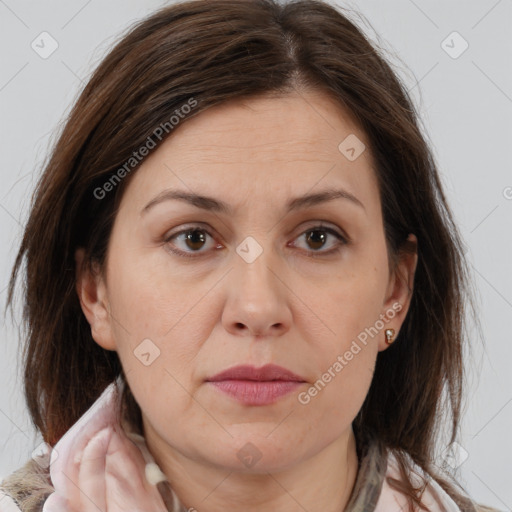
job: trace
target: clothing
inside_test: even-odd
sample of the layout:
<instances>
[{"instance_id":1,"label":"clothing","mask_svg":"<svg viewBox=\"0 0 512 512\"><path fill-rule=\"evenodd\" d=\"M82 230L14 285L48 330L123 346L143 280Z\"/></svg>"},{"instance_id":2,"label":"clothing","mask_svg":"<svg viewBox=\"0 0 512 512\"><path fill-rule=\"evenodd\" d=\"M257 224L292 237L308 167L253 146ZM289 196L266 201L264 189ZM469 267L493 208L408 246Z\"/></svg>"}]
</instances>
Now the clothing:
<instances>
[{"instance_id":1,"label":"clothing","mask_svg":"<svg viewBox=\"0 0 512 512\"><path fill-rule=\"evenodd\" d=\"M152 490L152 511L157 512L169 510L183 512L188 510L178 499L148 449L143 436L119 414L122 382L118 379L109 386L92 406L68 431L53 448L36 461L32 459L10 477L0 483L0 512L58 512L67 510L62 503L62 497L67 497L73 503L78 491L73 481L78 481L78 473L81 461L76 463L77 459L91 443L91 439L106 428L122 430L131 441L133 450L138 450L139 462L138 467L142 478L146 479L148 487ZM393 452L381 453L376 445L371 445L362 459L350 500L344 512L393 512L407 509L405 496L389 486L386 477L400 479L397 462ZM423 481L419 475L423 475L428 484L422 496L422 502L433 512L458 512L462 510L434 479L424 475L420 468L414 465L417 475L411 474L415 484ZM23 493L10 497L8 492L13 486L12 481L19 481L21 487L29 477L31 481L28 487L34 489L38 487L39 498L35 498L31 503L20 503ZM137 459L132 452L130 456L132 461ZM134 510L133 503L127 509Z\"/></svg>"}]
</instances>

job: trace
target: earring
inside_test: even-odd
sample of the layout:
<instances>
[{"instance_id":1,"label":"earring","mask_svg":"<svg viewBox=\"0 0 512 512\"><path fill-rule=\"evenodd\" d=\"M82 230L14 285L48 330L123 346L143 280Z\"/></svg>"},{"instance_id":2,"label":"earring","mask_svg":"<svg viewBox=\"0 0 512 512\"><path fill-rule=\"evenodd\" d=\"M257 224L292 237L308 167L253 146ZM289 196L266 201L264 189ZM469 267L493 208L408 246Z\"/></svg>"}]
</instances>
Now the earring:
<instances>
[{"instance_id":1,"label":"earring","mask_svg":"<svg viewBox=\"0 0 512 512\"><path fill-rule=\"evenodd\" d=\"M395 333L394 329L387 329L385 330L386 342L388 345L392 343L393 341L393 337Z\"/></svg>"}]
</instances>

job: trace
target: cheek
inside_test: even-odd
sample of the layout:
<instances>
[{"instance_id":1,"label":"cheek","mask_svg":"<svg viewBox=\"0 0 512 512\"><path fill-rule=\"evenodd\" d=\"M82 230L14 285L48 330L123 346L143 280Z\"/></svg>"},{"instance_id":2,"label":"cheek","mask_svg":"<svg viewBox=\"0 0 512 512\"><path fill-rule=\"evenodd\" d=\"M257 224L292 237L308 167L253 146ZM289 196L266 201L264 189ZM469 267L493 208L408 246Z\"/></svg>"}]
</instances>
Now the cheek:
<instances>
[{"instance_id":1,"label":"cheek","mask_svg":"<svg viewBox=\"0 0 512 512\"><path fill-rule=\"evenodd\" d=\"M134 342L140 337L154 339L155 343L162 343L173 336L187 326L196 325L189 320L195 316L197 310L195 306L208 291L207 283L186 279L174 274L169 266L141 254L133 259L119 258L110 268L109 282L112 311L117 329L123 339L127 332L131 334Z\"/></svg>"},{"instance_id":2,"label":"cheek","mask_svg":"<svg viewBox=\"0 0 512 512\"><path fill-rule=\"evenodd\" d=\"M354 267L331 281L328 290L314 295L312 301L319 316L329 328L330 334L317 337L311 337L311 341L315 346L320 381L316 387L320 389L326 403L339 403L341 410L350 411L354 406L361 407L371 382L378 350L378 342L383 333L385 326L382 320L383 306L387 285L387 259L361 258ZM302 328L307 329L307 323L304 319Z\"/></svg>"},{"instance_id":3,"label":"cheek","mask_svg":"<svg viewBox=\"0 0 512 512\"><path fill-rule=\"evenodd\" d=\"M382 259L368 258L367 261L359 261L346 270L343 274L335 277L329 287L328 298L324 298L321 311L327 315L338 340L340 350L347 343L374 327L383 312L383 305L385 301L388 281L387 276L387 260Z\"/></svg>"},{"instance_id":4,"label":"cheek","mask_svg":"<svg viewBox=\"0 0 512 512\"><path fill-rule=\"evenodd\" d=\"M303 409L302 416L306 422L311 424L313 429L318 429L327 438L334 438L354 420L363 404L372 381L378 347L375 341L362 342L357 337L358 330L354 323L350 329L344 325L342 335L338 336L334 349L326 349L328 344L324 344L321 359L317 365L319 369L316 380L299 394L298 400ZM330 420L326 422L326 414Z\"/></svg>"},{"instance_id":5,"label":"cheek","mask_svg":"<svg viewBox=\"0 0 512 512\"><path fill-rule=\"evenodd\" d=\"M109 270L110 301L112 314L112 326L119 356L126 376L134 394L139 403L150 410L156 404L168 403L181 404L178 408L187 408L192 399L183 389L192 390L196 378L196 358L215 321L211 301L205 298L212 284L207 282L195 283L192 288L189 281L169 274L169 270L161 265L142 262L138 265L128 258L118 258Z\"/></svg>"}]
</instances>

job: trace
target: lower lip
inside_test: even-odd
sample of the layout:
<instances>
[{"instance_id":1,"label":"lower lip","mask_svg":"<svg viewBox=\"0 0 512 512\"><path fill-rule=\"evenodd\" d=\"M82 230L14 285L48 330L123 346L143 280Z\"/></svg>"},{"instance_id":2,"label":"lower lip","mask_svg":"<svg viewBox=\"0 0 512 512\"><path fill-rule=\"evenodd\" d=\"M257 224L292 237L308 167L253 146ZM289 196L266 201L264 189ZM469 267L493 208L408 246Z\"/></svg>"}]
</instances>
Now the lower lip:
<instances>
[{"instance_id":1,"label":"lower lip","mask_svg":"<svg viewBox=\"0 0 512 512\"><path fill-rule=\"evenodd\" d=\"M290 393L302 384L302 382L292 381L259 381L237 380L227 380L223 381L209 381L209 383L214 385L215 387L239 401L247 405L266 405L274 403L280 398Z\"/></svg>"}]
</instances>

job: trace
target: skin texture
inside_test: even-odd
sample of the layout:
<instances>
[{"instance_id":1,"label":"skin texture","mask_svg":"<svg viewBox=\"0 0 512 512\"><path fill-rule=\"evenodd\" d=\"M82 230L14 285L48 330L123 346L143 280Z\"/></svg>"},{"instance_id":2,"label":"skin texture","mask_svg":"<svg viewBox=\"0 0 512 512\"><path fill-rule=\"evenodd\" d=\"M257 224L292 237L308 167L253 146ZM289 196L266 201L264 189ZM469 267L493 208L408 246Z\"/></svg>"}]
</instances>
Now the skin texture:
<instances>
[{"instance_id":1,"label":"skin texture","mask_svg":"<svg viewBox=\"0 0 512 512\"><path fill-rule=\"evenodd\" d=\"M351 424L360 409L370 386L378 352L386 349L384 328L393 328L397 336L408 309L417 255L402 257L395 272L390 272L374 165L366 136L345 110L319 91L275 97L263 97L220 105L182 123L141 165L124 193L110 240L105 273L79 272L76 287L95 341L105 349L118 351L129 385L142 410L145 436L149 449L185 505L204 512L222 510L339 511L345 508L357 475L357 457ZM262 365L276 363L302 376L307 382L272 405L245 406L204 381L209 377L238 364ZM354 355L325 387L305 405L298 400L298 393L307 391L351 346L358 335L392 310L393 318ZM176 189L214 197L229 204L233 213L209 212L179 200L162 201L141 214L145 206L165 189ZM357 197L364 207L346 199L336 199L288 213L284 207L291 198L332 188L342 188ZM351 133L366 145L366 150L352 162L337 147ZM237 247L250 235L263 251L251 264L237 253ZM143 340L151 339L150 353L161 352L148 367L134 353ZM166 237L196 226L206 231L204 240L187 241L183 233L166 242ZM308 242L308 231L321 222L350 240L345 243L329 232L315 231ZM238 458L239 450L249 450L260 459L249 467ZM194 254L189 258L172 253L171 248ZM83 252L79 249L76 260L79 269ZM326 254L338 246L339 252Z\"/></svg>"}]
</instances>

